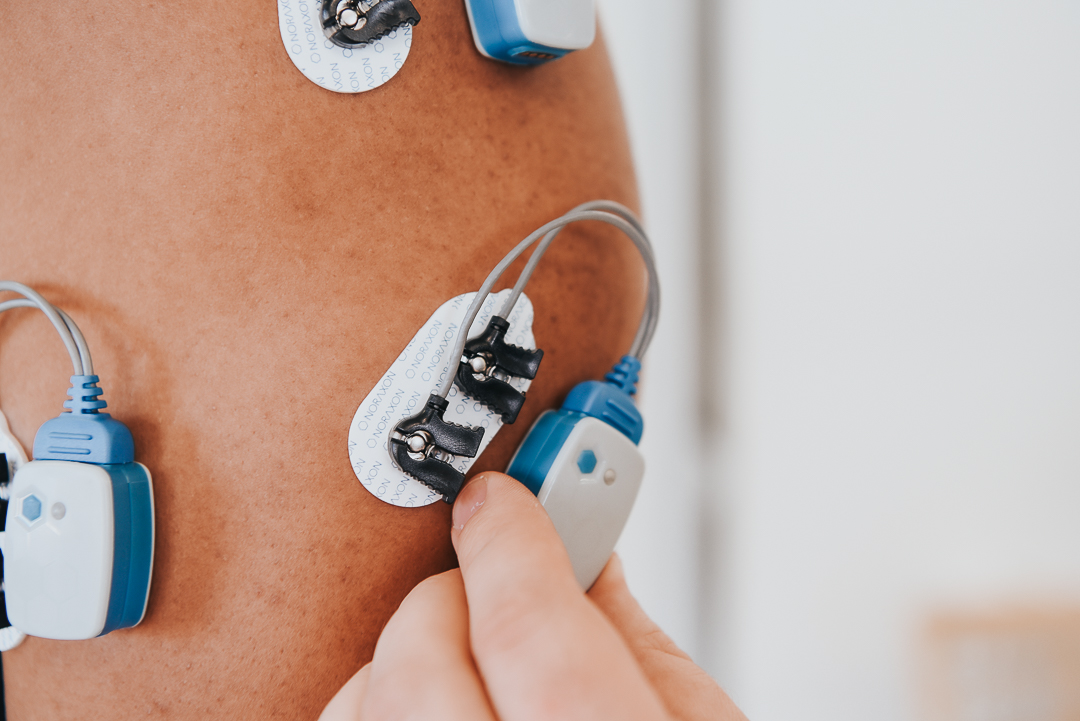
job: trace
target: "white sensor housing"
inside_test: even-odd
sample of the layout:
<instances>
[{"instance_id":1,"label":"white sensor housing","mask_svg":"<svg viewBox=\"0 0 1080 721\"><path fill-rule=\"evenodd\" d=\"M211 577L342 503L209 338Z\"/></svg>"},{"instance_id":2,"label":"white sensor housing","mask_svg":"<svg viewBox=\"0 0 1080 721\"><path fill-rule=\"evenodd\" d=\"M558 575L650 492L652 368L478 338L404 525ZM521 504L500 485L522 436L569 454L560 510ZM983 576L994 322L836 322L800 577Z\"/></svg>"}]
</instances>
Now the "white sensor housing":
<instances>
[{"instance_id":1,"label":"white sensor housing","mask_svg":"<svg viewBox=\"0 0 1080 721\"><path fill-rule=\"evenodd\" d=\"M112 484L108 472L99 466L61 461L39 461L22 467L14 479L3 541L5 583L8 617L13 626L29 635L58 639L83 639L95 637L105 625L111 588L113 548Z\"/></svg>"},{"instance_id":2,"label":"white sensor housing","mask_svg":"<svg viewBox=\"0 0 1080 721\"><path fill-rule=\"evenodd\" d=\"M537 496L549 515L569 554L577 580L584 590L591 587L611 556L631 511L644 475L644 460L637 446L617 429L598 419L586 417L576 423L553 462Z\"/></svg>"},{"instance_id":3,"label":"white sensor housing","mask_svg":"<svg viewBox=\"0 0 1080 721\"><path fill-rule=\"evenodd\" d=\"M152 490L148 471L139 463L106 466L76 462L43 460L28 463L19 469L11 484L5 530L0 536L0 548L3 552L6 610L12 626L28 635L61 640L89 639L118 628L136 625L145 612L152 561L153 535Z\"/></svg>"}]
</instances>

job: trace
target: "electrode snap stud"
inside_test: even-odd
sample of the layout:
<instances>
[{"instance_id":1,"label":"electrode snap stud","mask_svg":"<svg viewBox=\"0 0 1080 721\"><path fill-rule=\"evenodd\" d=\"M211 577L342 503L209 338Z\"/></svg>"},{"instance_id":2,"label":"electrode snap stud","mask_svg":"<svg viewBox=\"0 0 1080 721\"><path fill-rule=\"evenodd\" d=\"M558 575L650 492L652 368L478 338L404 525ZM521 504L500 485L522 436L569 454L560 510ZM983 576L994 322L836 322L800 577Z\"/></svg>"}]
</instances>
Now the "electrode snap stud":
<instances>
[{"instance_id":1,"label":"electrode snap stud","mask_svg":"<svg viewBox=\"0 0 1080 721\"><path fill-rule=\"evenodd\" d=\"M430 436L423 432L417 432L407 438L406 443L411 453L416 454L423 454L431 441Z\"/></svg>"},{"instance_id":2,"label":"electrode snap stud","mask_svg":"<svg viewBox=\"0 0 1080 721\"><path fill-rule=\"evenodd\" d=\"M338 21L341 26L353 29L359 29L366 23L366 19L359 15L353 8L345 7L338 13Z\"/></svg>"},{"instance_id":3,"label":"electrode snap stud","mask_svg":"<svg viewBox=\"0 0 1080 721\"><path fill-rule=\"evenodd\" d=\"M482 374L486 372L488 368L487 359L482 355L478 355L468 360L469 365L474 373L478 374Z\"/></svg>"},{"instance_id":4,"label":"electrode snap stud","mask_svg":"<svg viewBox=\"0 0 1080 721\"><path fill-rule=\"evenodd\" d=\"M393 430L390 440L390 451L394 460L401 469L442 496L447 503L452 503L465 480L465 475L450 464L459 456L471 458L477 456L485 429L464 426L448 422L443 417L449 402L433 393L422 412L401 420Z\"/></svg>"},{"instance_id":5,"label":"electrode snap stud","mask_svg":"<svg viewBox=\"0 0 1080 721\"><path fill-rule=\"evenodd\" d=\"M376 41L385 36L396 28L406 25L415 26L420 20L420 16L410 0L322 0L321 13L322 24L327 37L334 44L344 48L356 48Z\"/></svg>"},{"instance_id":6,"label":"electrode snap stud","mask_svg":"<svg viewBox=\"0 0 1080 721\"><path fill-rule=\"evenodd\" d=\"M501 415L503 422L514 423L525 401L525 394L508 383L510 378L535 379L543 354L543 350L521 348L505 341L509 323L498 315L492 317L483 333L467 342L464 348L465 353L456 375L455 382L463 393L478 400Z\"/></svg>"}]
</instances>

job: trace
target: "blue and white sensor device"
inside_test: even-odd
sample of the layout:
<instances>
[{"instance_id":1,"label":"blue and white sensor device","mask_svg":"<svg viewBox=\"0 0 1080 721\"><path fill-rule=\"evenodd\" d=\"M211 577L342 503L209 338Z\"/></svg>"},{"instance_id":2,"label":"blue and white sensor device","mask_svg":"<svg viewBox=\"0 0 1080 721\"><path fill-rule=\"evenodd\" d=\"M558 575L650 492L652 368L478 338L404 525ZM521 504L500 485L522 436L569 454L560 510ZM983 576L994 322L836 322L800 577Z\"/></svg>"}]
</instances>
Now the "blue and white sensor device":
<instances>
[{"instance_id":1,"label":"blue and white sensor device","mask_svg":"<svg viewBox=\"0 0 1080 721\"><path fill-rule=\"evenodd\" d=\"M507 473L528 487L545 508L568 552L578 582L585 591L592 586L608 561L630 514L644 475L644 460L637 446L643 433L643 420L633 401L640 364L636 358L626 355L602 381L588 381L575 386L558 411L548 411L541 415L511 461Z\"/></svg>"},{"instance_id":2,"label":"blue and white sensor device","mask_svg":"<svg viewBox=\"0 0 1080 721\"><path fill-rule=\"evenodd\" d=\"M455 381L462 395L500 414L504 422L513 423L526 397L506 382L508 378L535 378L542 352L517 347L505 342L508 319L541 258L565 226L582 221L602 222L621 230L640 252L648 277L648 289L638 330L628 352L601 381L587 381L574 387L559 410L542 413L512 458L506 473L533 491L545 508L565 546L580 587L589 590L608 562L632 509L644 475L644 460L637 447L643 432L643 420L633 400L642 358L652 340L659 314L660 289L653 248L640 221L629 208L610 200L589 201L533 231L496 264L469 305L447 357L458 360L457 372L443 375L423 411L397 422L388 438L396 466L452 503L465 479L455 464L459 458L476 457L485 428L462 426L444 421L448 395ZM470 340L467 336L491 291L508 267L530 247L534 249L498 314L493 316L486 330ZM564 0L552 0L551 7L566 7ZM530 3L518 1L513 7L531 7Z\"/></svg>"},{"instance_id":3,"label":"blue and white sensor device","mask_svg":"<svg viewBox=\"0 0 1080 721\"><path fill-rule=\"evenodd\" d=\"M595 0L465 0L474 41L480 53L491 59L519 65L537 65L560 58L572 51L589 47L594 42L596 31L596 15Z\"/></svg>"},{"instance_id":4,"label":"blue and white sensor device","mask_svg":"<svg viewBox=\"0 0 1080 721\"><path fill-rule=\"evenodd\" d=\"M64 640L88 639L138 624L145 614L151 578L154 542L154 514L151 476L145 466L134 461L134 441L126 426L100 410L105 407L96 375L72 376L71 400L64 403L71 410L43 424L35 437L33 461L21 466L11 481L5 529L0 535L7 616L12 626L27 635Z\"/></svg>"}]
</instances>

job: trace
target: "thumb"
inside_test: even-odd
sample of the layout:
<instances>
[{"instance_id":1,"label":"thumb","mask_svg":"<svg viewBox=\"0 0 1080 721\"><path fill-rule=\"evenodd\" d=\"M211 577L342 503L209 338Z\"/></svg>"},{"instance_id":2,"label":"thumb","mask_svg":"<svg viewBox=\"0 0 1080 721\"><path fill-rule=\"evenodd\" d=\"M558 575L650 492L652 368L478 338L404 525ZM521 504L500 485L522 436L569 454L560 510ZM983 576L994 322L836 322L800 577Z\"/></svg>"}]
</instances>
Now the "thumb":
<instances>
[{"instance_id":1,"label":"thumb","mask_svg":"<svg viewBox=\"0 0 1080 721\"><path fill-rule=\"evenodd\" d=\"M530 577L543 575L545 584L554 583L560 586L570 584L578 597L581 591L575 580L569 557L549 517L537 499L523 484L504 474L489 472L473 478L460 493L454 506L451 536L464 575L470 575L467 570L493 563L505 566L504 572L533 569L523 575ZM480 512L487 505L488 511Z\"/></svg>"},{"instance_id":2,"label":"thumb","mask_svg":"<svg viewBox=\"0 0 1080 721\"><path fill-rule=\"evenodd\" d=\"M457 552L468 604L471 648L495 709L501 718L537 718L536 709L547 709L546 718L662 719L666 715L660 700L617 631L582 591L575 578L568 555L545 510L526 487L504 474L486 473L475 477L460 493L454 507L451 536Z\"/></svg>"},{"instance_id":3,"label":"thumb","mask_svg":"<svg viewBox=\"0 0 1080 721\"><path fill-rule=\"evenodd\" d=\"M452 538L465 584L471 614L490 603L492 613L518 598L531 596L538 604L553 608L552 604L585 606L585 598L575 579L569 557L548 515L534 495L521 483L504 474L488 472L477 476L460 492L453 510ZM490 618L486 610L479 617Z\"/></svg>"}]
</instances>

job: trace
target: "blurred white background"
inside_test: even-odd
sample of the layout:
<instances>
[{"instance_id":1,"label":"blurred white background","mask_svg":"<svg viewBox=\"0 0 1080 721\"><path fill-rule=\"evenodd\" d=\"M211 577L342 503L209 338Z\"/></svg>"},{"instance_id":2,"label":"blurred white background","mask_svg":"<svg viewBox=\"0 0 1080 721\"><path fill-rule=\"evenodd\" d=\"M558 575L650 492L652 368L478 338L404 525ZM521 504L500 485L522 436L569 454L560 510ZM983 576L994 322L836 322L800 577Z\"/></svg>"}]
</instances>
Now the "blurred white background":
<instances>
[{"instance_id":1,"label":"blurred white background","mask_svg":"<svg viewBox=\"0 0 1080 721\"><path fill-rule=\"evenodd\" d=\"M883 3L777 0L601 0L602 22L622 91L644 205L663 275L665 311L647 366L645 448L651 472L620 546L635 593L660 624L716 676L753 721L941 718L1031 721L1080 717L1080 675L1061 675L1080 655L1080 634L1072 635L1080 602L1080 4L1063 0ZM931 693L936 682L952 684L943 701ZM1016 668L1032 677L1016 686Z\"/></svg>"}]
</instances>

